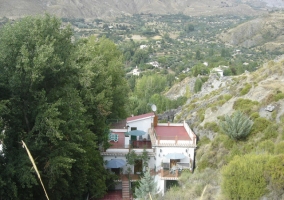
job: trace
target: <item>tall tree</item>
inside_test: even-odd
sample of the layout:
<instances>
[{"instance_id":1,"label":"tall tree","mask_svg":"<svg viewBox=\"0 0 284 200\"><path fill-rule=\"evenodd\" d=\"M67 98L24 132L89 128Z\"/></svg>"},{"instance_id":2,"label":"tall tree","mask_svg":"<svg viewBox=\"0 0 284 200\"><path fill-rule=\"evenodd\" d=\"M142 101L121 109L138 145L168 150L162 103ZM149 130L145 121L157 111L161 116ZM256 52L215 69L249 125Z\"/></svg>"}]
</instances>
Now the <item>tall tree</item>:
<instances>
[{"instance_id":1,"label":"tall tree","mask_svg":"<svg viewBox=\"0 0 284 200\"><path fill-rule=\"evenodd\" d=\"M92 37L79 41L77 50L75 54L76 63L77 67L80 71L79 79L80 83L80 94L86 107L87 111L91 116L94 124L89 128L99 136L97 141L102 142L103 138L107 139L106 131L107 127L106 120L110 118L114 119L126 117L125 105L128 98L129 87L125 78L125 74L123 68L123 60L122 53L117 48L114 43L104 37L99 39Z\"/></svg>"},{"instance_id":2,"label":"tall tree","mask_svg":"<svg viewBox=\"0 0 284 200\"><path fill-rule=\"evenodd\" d=\"M89 99L95 98L108 100L107 95L89 91L87 86L83 84L82 69L78 69L78 62L74 63L74 51L77 47L71 43L72 30L68 27L62 28L61 22L56 18L49 15L34 17L27 17L13 24L6 25L0 32L0 109L4 111L0 113L0 131L4 130L4 155L0 157L0 199L44 199L45 196L29 160L21 144L21 140L24 140L31 152L39 169L50 199L81 199L90 196L99 197L103 195L106 189L105 182L107 174L103 166L103 161L98 150L96 133L90 128L94 125L93 116L87 105L86 97L82 95L82 91L89 95ZM104 69L98 69L96 75L100 77ZM112 78L117 74L114 68ZM107 84L108 78L102 84ZM114 85L113 81L108 85ZM110 104L110 112L113 104ZM122 77L121 73L117 76Z\"/></svg>"}]
</instances>

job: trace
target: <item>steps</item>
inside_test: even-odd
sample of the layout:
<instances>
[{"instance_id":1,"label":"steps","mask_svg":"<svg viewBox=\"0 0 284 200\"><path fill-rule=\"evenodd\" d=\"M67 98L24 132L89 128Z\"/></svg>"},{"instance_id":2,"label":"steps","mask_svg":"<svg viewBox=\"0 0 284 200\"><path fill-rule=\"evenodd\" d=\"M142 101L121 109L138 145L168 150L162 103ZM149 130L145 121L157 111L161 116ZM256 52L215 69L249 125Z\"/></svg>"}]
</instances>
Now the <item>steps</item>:
<instances>
[{"instance_id":1,"label":"steps","mask_svg":"<svg viewBox=\"0 0 284 200\"><path fill-rule=\"evenodd\" d=\"M122 196L123 200L129 200L130 199L129 186L129 180L128 179L126 180L122 180Z\"/></svg>"}]
</instances>

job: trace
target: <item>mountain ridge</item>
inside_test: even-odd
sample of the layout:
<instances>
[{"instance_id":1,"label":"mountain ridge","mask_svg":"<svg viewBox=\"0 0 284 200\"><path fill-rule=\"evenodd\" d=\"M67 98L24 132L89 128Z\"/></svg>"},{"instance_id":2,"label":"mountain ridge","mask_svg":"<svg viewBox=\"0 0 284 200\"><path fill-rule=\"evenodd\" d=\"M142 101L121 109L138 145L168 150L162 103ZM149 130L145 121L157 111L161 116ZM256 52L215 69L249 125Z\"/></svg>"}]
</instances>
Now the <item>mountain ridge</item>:
<instances>
[{"instance_id":1,"label":"mountain ridge","mask_svg":"<svg viewBox=\"0 0 284 200\"><path fill-rule=\"evenodd\" d=\"M145 1L131 0L106 0L102 2L98 0L19 0L21 1L11 0L8 2L4 0L0 0L0 17L16 18L28 15L40 14L46 12L57 15L58 17L77 18L112 18L124 15L129 15L145 13L158 14L162 15L167 14L176 14L181 13L187 15L197 16L204 15L220 15L224 14L239 15L256 15L265 12L271 8L266 6L269 5L271 6L276 5L283 6L277 1L273 1L274 3L267 4L267 2L261 2L253 0L243 0L239 1L235 0L229 0L225 1L219 0L212 1L206 0L149 0Z\"/></svg>"}]
</instances>

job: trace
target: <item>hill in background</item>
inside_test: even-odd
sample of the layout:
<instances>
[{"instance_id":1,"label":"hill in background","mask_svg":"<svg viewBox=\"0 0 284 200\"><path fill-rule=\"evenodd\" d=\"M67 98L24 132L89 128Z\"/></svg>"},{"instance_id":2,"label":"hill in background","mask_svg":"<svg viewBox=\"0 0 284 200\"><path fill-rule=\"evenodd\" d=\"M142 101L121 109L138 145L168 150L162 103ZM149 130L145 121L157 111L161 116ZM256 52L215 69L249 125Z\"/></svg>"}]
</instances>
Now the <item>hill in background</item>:
<instances>
[{"instance_id":1,"label":"hill in background","mask_svg":"<svg viewBox=\"0 0 284 200\"><path fill-rule=\"evenodd\" d=\"M239 46L247 48L251 48L257 46L270 51L280 51L284 49L283 43L284 39L283 34L284 18L283 13L271 13L255 19L242 24L228 31L222 33L220 36L221 41L229 44L233 46Z\"/></svg>"},{"instance_id":2,"label":"hill in background","mask_svg":"<svg viewBox=\"0 0 284 200\"><path fill-rule=\"evenodd\" d=\"M216 0L213 1L209 0L150 0L146 1L124 0L116 1L118 0L107 0L103 1L95 0L49 0L19 0L0 0L0 17L21 17L27 15L39 14L46 12L57 15L58 17L77 18L111 18L123 15L128 15L145 13L160 14L173 14L182 13L186 15L198 16L199 15L224 15L229 14L234 15L255 15L266 11L275 7L283 7L283 2L275 0L271 1L240 0L226 0L228 1Z\"/></svg>"}]
</instances>

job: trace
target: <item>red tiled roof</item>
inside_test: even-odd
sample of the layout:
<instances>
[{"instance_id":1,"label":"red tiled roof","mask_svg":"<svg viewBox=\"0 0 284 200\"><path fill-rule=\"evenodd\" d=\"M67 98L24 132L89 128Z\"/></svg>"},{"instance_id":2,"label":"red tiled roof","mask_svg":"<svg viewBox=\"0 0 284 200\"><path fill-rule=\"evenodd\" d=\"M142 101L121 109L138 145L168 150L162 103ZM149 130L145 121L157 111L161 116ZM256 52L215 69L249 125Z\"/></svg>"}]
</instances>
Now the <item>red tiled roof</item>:
<instances>
[{"instance_id":1,"label":"red tiled roof","mask_svg":"<svg viewBox=\"0 0 284 200\"><path fill-rule=\"evenodd\" d=\"M129 122L130 121L139 120L145 118L152 117L153 116L154 118L155 114L152 112L150 113L144 114L136 116L130 117L128 117L126 121Z\"/></svg>"},{"instance_id":2,"label":"red tiled roof","mask_svg":"<svg viewBox=\"0 0 284 200\"><path fill-rule=\"evenodd\" d=\"M159 125L155 127L156 135L162 140L173 140L177 137L178 140L191 140L191 139L188 134L184 126L159 126Z\"/></svg>"}]
</instances>

